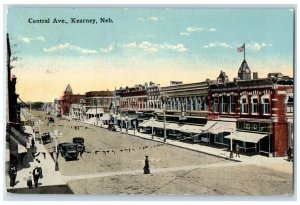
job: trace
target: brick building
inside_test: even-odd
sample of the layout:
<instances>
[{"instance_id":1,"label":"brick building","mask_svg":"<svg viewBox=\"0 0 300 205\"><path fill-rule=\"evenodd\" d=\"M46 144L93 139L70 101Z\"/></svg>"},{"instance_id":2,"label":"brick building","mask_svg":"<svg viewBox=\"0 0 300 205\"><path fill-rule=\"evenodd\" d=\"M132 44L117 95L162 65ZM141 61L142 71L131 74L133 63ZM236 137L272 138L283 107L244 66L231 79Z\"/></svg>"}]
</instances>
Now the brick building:
<instances>
[{"instance_id":1,"label":"brick building","mask_svg":"<svg viewBox=\"0 0 300 205\"><path fill-rule=\"evenodd\" d=\"M229 81L225 73L221 71L216 83L211 83L209 87L209 103L210 119L219 119L226 118L236 122L236 131L223 135L219 140L225 144L228 144L230 139L234 139L235 143L239 143L245 151L252 150L262 153L272 154L275 156L284 156L289 146L292 146L293 132L293 79L280 73L270 73L266 78L259 78L257 73L253 72L253 79L248 75L252 73L245 60L244 60L237 74L242 78L235 78L234 81Z\"/></svg>"},{"instance_id":2,"label":"brick building","mask_svg":"<svg viewBox=\"0 0 300 205\"><path fill-rule=\"evenodd\" d=\"M86 117L88 118L95 117L99 118L103 116L104 113L108 113L110 112L110 108L115 100L115 95L113 91L89 91L91 92L87 92L85 96L86 106Z\"/></svg>"},{"instance_id":3,"label":"brick building","mask_svg":"<svg viewBox=\"0 0 300 205\"><path fill-rule=\"evenodd\" d=\"M77 94L75 95L73 94L71 86L68 83L68 85L60 99L60 105L61 115L66 116L68 116L70 111L71 104L79 104L81 100L81 99L85 98L85 95L81 95Z\"/></svg>"}]
</instances>

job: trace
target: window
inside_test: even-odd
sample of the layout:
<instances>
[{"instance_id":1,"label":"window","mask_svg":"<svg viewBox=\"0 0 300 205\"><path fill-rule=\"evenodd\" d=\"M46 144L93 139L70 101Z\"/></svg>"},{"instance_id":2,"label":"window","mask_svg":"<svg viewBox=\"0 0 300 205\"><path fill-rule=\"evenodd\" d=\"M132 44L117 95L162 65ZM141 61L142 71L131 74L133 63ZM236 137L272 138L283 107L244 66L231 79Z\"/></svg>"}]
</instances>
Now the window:
<instances>
[{"instance_id":1,"label":"window","mask_svg":"<svg viewBox=\"0 0 300 205\"><path fill-rule=\"evenodd\" d=\"M293 94L288 94L287 98L286 99L286 112L289 113L293 113L294 102L293 98Z\"/></svg>"},{"instance_id":2,"label":"window","mask_svg":"<svg viewBox=\"0 0 300 205\"><path fill-rule=\"evenodd\" d=\"M248 97L246 96L242 96L241 99L241 113L244 114L248 114Z\"/></svg>"},{"instance_id":3,"label":"window","mask_svg":"<svg viewBox=\"0 0 300 205\"><path fill-rule=\"evenodd\" d=\"M234 96L230 96L229 98L230 102L229 111L231 113L235 113L235 105Z\"/></svg>"},{"instance_id":4,"label":"window","mask_svg":"<svg viewBox=\"0 0 300 205\"><path fill-rule=\"evenodd\" d=\"M219 102L219 101L218 97L214 97L213 100L213 112L218 112Z\"/></svg>"},{"instance_id":5,"label":"window","mask_svg":"<svg viewBox=\"0 0 300 205\"><path fill-rule=\"evenodd\" d=\"M263 95L261 101L262 99L262 106L263 114L266 115L270 114L270 101L269 97L271 96L268 95Z\"/></svg>"},{"instance_id":6,"label":"window","mask_svg":"<svg viewBox=\"0 0 300 205\"><path fill-rule=\"evenodd\" d=\"M227 97L226 96L222 96L221 99L221 112L223 113L227 112Z\"/></svg>"},{"instance_id":7,"label":"window","mask_svg":"<svg viewBox=\"0 0 300 205\"><path fill-rule=\"evenodd\" d=\"M252 114L258 114L258 96L256 95L254 96L252 96L251 99L251 110Z\"/></svg>"}]
</instances>

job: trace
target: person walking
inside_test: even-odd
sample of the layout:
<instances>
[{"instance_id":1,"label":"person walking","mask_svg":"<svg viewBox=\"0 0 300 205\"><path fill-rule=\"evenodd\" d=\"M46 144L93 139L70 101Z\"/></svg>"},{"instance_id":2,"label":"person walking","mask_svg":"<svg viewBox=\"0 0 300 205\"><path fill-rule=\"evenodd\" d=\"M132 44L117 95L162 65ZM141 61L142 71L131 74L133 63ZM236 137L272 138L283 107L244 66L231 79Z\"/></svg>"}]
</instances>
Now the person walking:
<instances>
[{"instance_id":1,"label":"person walking","mask_svg":"<svg viewBox=\"0 0 300 205\"><path fill-rule=\"evenodd\" d=\"M17 171L16 166L11 166L9 172L10 182L10 186L13 187L14 187L16 179L17 173Z\"/></svg>"},{"instance_id":2,"label":"person walking","mask_svg":"<svg viewBox=\"0 0 300 205\"><path fill-rule=\"evenodd\" d=\"M287 151L287 157L288 155L287 161L291 161L292 159L292 150L290 146Z\"/></svg>"},{"instance_id":3,"label":"person walking","mask_svg":"<svg viewBox=\"0 0 300 205\"><path fill-rule=\"evenodd\" d=\"M37 165L33 171L33 174L34 184L37 189L38 186L38 181L40 177L40 170L38 166Z\"/></svg>"},{"instance_id":4,"label":"person walking","mask_svg":"<svg viewBox=\"0 0 300 205\"><path fill-rule=\"evenodd\" d=\"M31 172L29 172L29 174L27 178L26 179L28 188L31 189L33 184L32 183L32 179Z\"/></svg>"},{"instance_id":5,"label":"person walking","mask_svg":"<svg viewBox=\"0 0 300 205\"><path fill-rule=\"evenodd\" d=\"M150 170L148 156L144 156L146 157L145 160L144 173L145 174L150 174Z\"/></svg>"},{"instance_id":6,"label":"person walking","mask_svg":"<svg viewBox=\"0 0 300 205\"><path fill-rule=\"evenodd\" d=\"M236 158L237 156L240 157L239 150L240 152L240 147L238 143L237 142L235 148L236 154Z\"/></svg>"}]
</instances>

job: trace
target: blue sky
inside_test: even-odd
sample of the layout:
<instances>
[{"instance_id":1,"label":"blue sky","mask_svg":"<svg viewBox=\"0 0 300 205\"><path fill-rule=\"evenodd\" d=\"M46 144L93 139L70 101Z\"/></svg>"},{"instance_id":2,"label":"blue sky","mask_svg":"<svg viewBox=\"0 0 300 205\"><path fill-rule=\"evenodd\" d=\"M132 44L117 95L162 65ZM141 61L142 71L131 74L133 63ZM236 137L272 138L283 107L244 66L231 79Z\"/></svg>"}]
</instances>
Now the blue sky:
<instances>
[{"instance_id":1,"label":"blue sky","mask_svg":"<svg viewBox=\"0 0 300 205\"><path fill-rule=\"evenodd\" d=\"M25 88L27 72L39 71L39 75L48 74L55 78L64 74L63 80L58 81L57 93L58 97L68 83L79 92L86 92L90 90L113 89L117 87L136 84L151 80L166 86L170 80L182 80L186 83L205 80L206 78L215 79L221 70L225 71L231 80L236 76L237 70L243 59L243 54L236 51L237 47L246 42L246 59L252 71L259 71L259 77L265 77L268 72L278 71L291 76L293 72L293 11L289 9L216 9L150 8L146 9L132 8L32 8L9 7L7 18L7 29L12 39L12 44L18 44L12 48L18 51L15 55L22 58L16 62L15 72L18 78L23 78L19 84L20 91ZM80 18L94 18L98 20L102 17L111 18L114 23L100 24L71 24L69 19L73 17ZM69 24L28 24L28 18L38 19L55 18L68 20ZM98 78L92 80L89 76L84 88L75 78L68 75L73 69L79 77L88 73ZM127 76L109 78L108 76L115 76L118 71L122 73L125 68ZM57 96L43 96L43 99L50 99ZM36 99L34 97L26 94L26 99ZM138 71L138 76L129 75ZM196 79L194 75L199 75Z\"/></svg>"}]
</instances>

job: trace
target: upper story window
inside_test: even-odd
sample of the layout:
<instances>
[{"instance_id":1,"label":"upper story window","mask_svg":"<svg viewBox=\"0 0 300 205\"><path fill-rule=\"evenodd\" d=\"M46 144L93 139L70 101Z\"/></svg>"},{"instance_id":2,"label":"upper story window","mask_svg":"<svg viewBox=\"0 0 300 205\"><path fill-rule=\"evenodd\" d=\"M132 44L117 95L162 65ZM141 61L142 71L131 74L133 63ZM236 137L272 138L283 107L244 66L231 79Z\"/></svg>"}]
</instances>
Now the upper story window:
<instances>
[{"instance_id":1,"label":"upper story window","mask_svg":"<svg viewBox=\"0 0 300 205\"><path fill-rule=\"evenodd\" d=\"M251 97L251 113L254 114L258 114L258 97L259 96L255 95Z\"/></svg>"},{"instance_id":2,"label":"upper story window","mask_svg":"<svg viewBox=\"0 0 300 205\"><path fill-rule=\"evenodd\" d=\"M219 101L218 97L214 97L213 100L213 112L218 112L219 102Z\"/></svg>"},{"instance_id":3,"label":"upper story window","mask_svg":"<svg viewBox=\"0 0 300 205\"><path fill-rule=\"evenodd\" d=\"M229 109L230 114L231 113L235 113L235 97L234 96L230 96L229 99L229 104L230 102Z\"/></svg>"},{"instance_id":4,"label":"upper story window","mask_svg":"<svg viewBox=\"0 0 300 205\"><path fill-rule=\"evenodd\" d=\"M227 96L222 96L221 99L221 112L223 113L227 112Z\"/></svg>"},{"instance_id":5,"label":"upper story window","mask_svg":"<svg viewBox=\"0 0 300 205\"><path fill-rule=\"evenodd\" d=\"M286 102L285 100L286 106L286 112L289 113L293 113L294 102L293 93L289 93L286 98Z\"/></svg>"},{"instance_id":6,"label":"upper story window","mask_svg":"<svg viewBox=\"0 0 300 205\"><path fill-rule=\"evenodd\" d=\"M268 94L266 94L261 97L262 110L264 115L268 115L271 114L270 109L270 95Z\"/></svg>"},{"instance_id":7,"label":"upper story window","mask_svg":"<svg viewBox=\"0 0 300 205\"><path fill-rule=\"evenodd\" d=\"M249 113L248 110L248 96L244 96L246 95L242 96L240 99L241 109L241 114L248 114Z\"/></svg>"}]
</instances>

